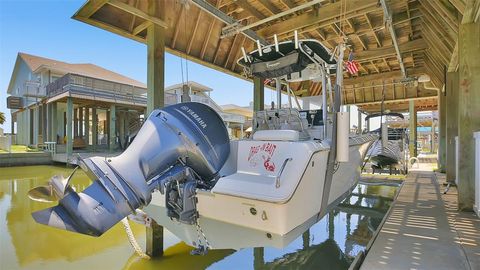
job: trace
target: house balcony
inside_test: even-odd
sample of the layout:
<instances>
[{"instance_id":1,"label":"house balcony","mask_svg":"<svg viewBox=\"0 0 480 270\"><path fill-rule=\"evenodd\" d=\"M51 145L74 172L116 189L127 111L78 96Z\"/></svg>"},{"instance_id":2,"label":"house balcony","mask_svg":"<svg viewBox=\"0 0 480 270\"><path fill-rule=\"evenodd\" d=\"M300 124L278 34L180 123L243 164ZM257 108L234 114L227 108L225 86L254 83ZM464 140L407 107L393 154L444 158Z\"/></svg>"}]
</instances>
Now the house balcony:
<instances>
[{"instance_id":1,"label":"house balcony","mask_svg":"<svg viewBox=\"0 0 480 270\"><path fill-rule=\"evenodd\" d=\"M94 78L70 73L71 74L67 74L46 86L46 97L56 100L68 96L84 99L107 102L141 106L146 107L147 102L146 89L137 87ZM239 115L223 112L220 106L217 104L208 96L190 95L191 101L205 104L211 107L220 114L222 118L225 122L238 123L245 123L245 117ZM173 105L181 102L181 96L173 93L165 93L165 105Z\"/></svg>"},{"instance_id":2,"label":"house balcony","mask_svg":"<svg viewBox=\"0 0 480 270\"><path fill-rule=\"evenodd\" d=\"M84 99L100 101L112 103L116 103L141 106L146 108L147 100L145 93L146 93L146 89L133 86L80 75L69 73L46 86L46 94L48 98L53 98L65 96L70 96Z\"/></svg>"},{"instance_id":3,"label":"house balcony","mask_svg":"<svg viewBox=\"0 0 480 270\"><path fill-rule=\"evenodd\" d=\"M45 87L42 87L39 81L25 81L24 84L24 92L23 96L26 97L38 98L42 98L46 96Z\"/></svg>"}]
</instances>

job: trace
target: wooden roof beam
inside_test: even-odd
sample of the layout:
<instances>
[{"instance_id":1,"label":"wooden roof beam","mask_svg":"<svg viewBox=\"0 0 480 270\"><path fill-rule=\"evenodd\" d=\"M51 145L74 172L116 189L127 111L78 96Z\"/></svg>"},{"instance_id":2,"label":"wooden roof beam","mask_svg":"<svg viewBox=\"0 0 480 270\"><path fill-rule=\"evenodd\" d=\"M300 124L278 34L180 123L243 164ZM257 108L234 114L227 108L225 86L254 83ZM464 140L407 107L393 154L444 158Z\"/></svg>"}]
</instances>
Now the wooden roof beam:
<instances>
[{"instance_id":1,"label":"wooden roof beam","mask_svg":"<svg viewBox=\"0 0 480 270\"><path fill-rule=\"evenodd\" d=\"M200 54L200 59L204 59L204 58L208 43L209 43L211 37L212 31L216 23L217 19L214 17L212 17L212 19L209 25L208 31L203 43ZM215 6L217 8L219 7L221 0L217 0Z\"/></svg>"},{"instance_id":2,"label":"wooden roof beam","mask_svg":"<svg viewBox=\"0 0 480 270\"><path fill-rule=\"evenodd\" d=\"M228 52L226 60L224 64L224 68L226 68L229 62L233 52L234 52L234 49L236 45L237 40L240 35L238 34L236 35L235 35L230 48ZM234 60L235 62L235 59Z\"/></svg>"},{"instance_id":3,"label":"wooden roof beam","mask_svg":"<svg viewBox=\"0 0 480 270\"><path fill-rule=\"evenodd\" d=\"M133 27L132 34L136 36L137 35L140 33L152 24L150 21L147 20L143 22L134 28Z\"/></svg>"},{"instance_id":4,"label":"wooden roof beam","mask_svg":"<svg viewBox=\"0 0 480 270\"><path fill-rule=\"evenodd\" d=\"M447 17L442 15L442 13L435 4L432 3L436 2L438 1L428 1L422 0L420 3L422 4L426 11L426 12L430 12L434 11L439 15L437 16L433 16L434 19L440 20L453 30L457 32L458 34L458 23L455 22L451 20Z\"/></svg>"},{"instance_id":5,"label":"wooden roof beam","mask_svg":"<svg viewBox=\"0 0 480 270\"><path fill-rule=\"evenodd\" d=\"M91 17L91 16L108 2L108 0L90 0L79 12L74 15L74 17L77 16L87 18Z\"/></svg>"},{"instance_id":6,"label":"wooden roof beam","mask_svg":"<svg viewBox=\"0 0 480 270\"><path fill-rule=\"evenodd\" d=\"M324 21L318 24L313 25L303 28L299 29L299 34L306 32L314 31L317 29L321 29L329 26L334 23L342 21L339 17L334 17L334 18ZM396 26L406 23L410 23L410 21L422 17L421 13L409 18L406 12L402 12L394 14L393 21L393 25ZM357 26L357 28L355 32L351 34L346 34L349 39L354 39L358 36L369 34L372 31L370 27L361 27ZM363 13L368 12L370 8L350 14L347 14L346 18L354 18L359 16L363 16ZM384 28L383 21L377 21L379 22L371 21L375 31L379 31ZM289 31L279 35L280 39L287 39L293 37L293 31ZM338 37L336 36L326 37L326 42L334 40ZM369 11L374 11L378 8L374 7Z\"/></svg>"},{"instance_id":7,"label":"wooden roof beam","mask_svg":"<svg viewBox=\"0 0 480 270\"><path fill-rule=\"evenodd\" d=\"M263 19L267 17L262 13L256 9L246 0L235 0L234 3L238 5L238 6L242 8L253 16L257 18L258 19Z\"/></svg>"},{"instance_id":8,"label":"wooden roof beam","mask_svg":"<svg viewBox=\"0 0 480 270\"><path fill-rule=\"evenodd\" d=\"M356 35L357 39L360 43L363 49L364 50L368 50L368 46L367 45L360 35Z\"/></svg>"},{"instance_id":9,"label":"wooden roof beam","mask_svg":"<svg viewBox=\"0 0 480 270\"><path fill-rule=\"evenodd\" d=\"M260 4L266 8L272 15L282 12L282 11L271 2L267 0L257 0Z\"/></svg>"},{"instance_id":10,"label":"wooden roof beam","mask_svg":"<svg viewBox=\"0 0 480 270\"><path fill-rule=\"evenodd\" d=\"M449 0L449 1L457 10L461 15L463 15L465 11L466 5L465 6L465 1L463 0Z\"/></svg>"},{"instance_id":11,"label":"wooden roof beam","mask_svg":"<svg viewBox=\"0 0 480 270\"><path fill-rule=\"evenodd\" d=\"M461 24L471 23L478 19L480 12L480 1L470 1L465 5L462 0L453 0L455 1L449 0L460 12L463 16ZM459 64L458 53L458 38L457 38L452 55L449 62L448 69L449 72L453 72L457 70ZM463 4L463 6L460 5Z\"/></svg>"},{"instance_id":12,"label":"wooden roof beam","mask_svg":"<svg viewBox=\"0 0 480 270\"><path fill-rule=\"evenodd\" d=\"M459 21L456 16L456 14L453 14L451 10L450 10L444 5L447 4L451 4L447 1L448 2L436 1L429 1L430 5L431 4L441 17L443 17L447 23L451 24L454 28L458 28L459 22ZM452 4L451 6L454 11L456 9L455 8Z\"/></svg>"},{"instance_id":13,"label":"wooden roof beam","mask_svg":"<svg viewBox=\"0 0 480 270\"><path fill-rule=\"evenodd\" d=\"M373 27L372 23L368 15L369 14L364 14L364 16L370 28L377 43L377 47L382 47L382 43L379 38L376 32Z\"/></svg>"},{"instance_id":14,"label":"wooden roof beam","mask_svg":"<svg viewBox=\"0 0 480 270\"><path fill-rule=\"evenodd\" d=\"M362 63L358 63L359 69L363 71L365 74L369 74L369 70L366 69Z\"/></svg>"},{"instance_id":15,"label":"wooden roof beam","mask_svg":"<svg viewBox=\"0 0 480 270\"><path fill-rule=\"evenodd\" d=\"M176 43L178 36L180 28L180 25L182 21L185 11L185 6L182 6L180 12L179 17L178 15L177 21L175 25L175 28L173 36L171 43L171 47L174 49L176 45Z\"/></svg>"},{"instance_id":16,"label":"wooden roof beam","mask_svg":"<svg viewBox=\"0 0 480 270\"><path fill-rule=\"evenodd\" d=\"M456 42L455 45L454 49L451 56L448 67L448 72L453 72L457 71L459 65L458 52L458 42Z\"/></svg>"},{"instance_id":17,"label":"wooden roof beam","mask_svg":"<svg viewBox=\"0 0 480 270\"><path fill-rule=\"evenodd\" d=\"M134 28L134 27L136 20L136 18L138 17L134 16L133 17L130 24L129 29L132 33ZM137 8L138 8L139 0L134 0L134 7Z\"/></svg>"},{"instance_id":18,"label":"wooden roof beam","mask_svg":"<svg viewBox=\"0 0 480 270\"><path fill-rule=\"evenodd\" d=\"M437 40L433 37L435 35L426 34L425 32L425 41L429 44L430 50L434 51L436 56L437 56L442 63L446 65L449 61L449 58L441 45L441 42Z\"/></svg>"},{"instance_id":19,"label":"wooden roof beam","mask_svg":"<svg viewBox=\"0 0 480 270\"><path fill-rule=\"evenodd\" d=\"M400 49L398 43L397 36L393 22L391 8L390 3L388 7L386 1L387 0L380 0L381 5L383 10L386 27L388 30L393 44L396 52L396 56L401 70L404 78L408 77L407 76L406 70L403 59L401 50Z\"/></svg>"},{"instance_id":20,"label":"wooden roof beam","mask_svg":"<svg viewBox=\"0 0 480 270\"><path fill-rule=\"evenodd\" d=\"M344 85L350 85L359 84L376 81L386 80L393 79L397 79L402 77L402 75L401 71L397 70L398 71L384 72L375 74L371 74L363 76L358 76L353 78L345 79L344 80ZM426 69L422 68L418 68L416 69L411 69L407 70L410 76L418 76L423 74L427 74Z\"/></svg>"},{"instance_id":21,"label":"wooden roof beam","mask_svg":"<svg viewBox=\"0 0 480 270\"><path fill-rule=\"evenodd\" d=\"M295 7L296 5L294 1L292 0L280 0L280 2L286 6L286 7L291 8Z\"/></svg>"},{"instance_id":22,"label":"wooden roof beam","mask_svg":"<svg viewBox=\"0 0 480 270\"><path fill-rule=\"evenodd\" d=\"M374 68L377 73L380 73L380 71L376 64L372 61L369 61L369 62Z\"/></svg>"},{"instance_id":23,"label":"wooden roof beam","mask_svg":"<svg viewBox=\"0 0 480 270\"><path fill-rule=\"evenodd\" d=\"M237 61L235 61L241 57L241 49L244 45L247 39L244 35L239 47L237 48L237 52L234 57L232 64L230 68L230 70L234 71L237 63Z\"/></svg>"},{"instance_id":24,"label":"wooden roof beam","mask_svg":"<svg viewBox=\"0 0 480 270\"><path fill-rule=\"evenodd\" d=\"M187 54L191 54L190 53L193 43L194 39L198 29L199 23L203 14L202 9L199 9L199 10L196 21L195 20L195 25L189 41L187 48Z\"/></svg>"},{"instance_id":25,"label":"wooden roof beam","mask_svg":"<svg viewBox=\"0 0 480 270\"><path fill-rule=\"evenodd\" d=\"M215 6L212 5L208 2L204 0L189 0L195 5L206 12L222 22L230 25L239 23L239 21L229 16L220 10ZM255 32L250 29L241 32L251 40L259 40L261 44L266 44L266 41ZM237 2L245 1L247 0L237 0Z\"/></svg>"},{"instance_id":26,"label":"wooden roof beam","mask_svg":"<svg viewBox=\"0 0 480 270\"><path fill-rule=\"evenodd\" d=\"M391 55L395 55L396 53L394 46L383 47L365 51L361 51L356 53L356 57L360 62L360 60L365 61L372 59L384 58ZM406 53L407 52L424 50L429 47L423 39L419 39L411 41L404 43L398 45L402 53Z\"/></svg>"},{"instance_id":27,"label":"wooden roof beam","mask_svg":"<svg viewBox=\"0 0 480 270\"><path fill-rule=\"evenodd\" d=\"M346 21L349 26L352 30L354 32L356 32L356 26L354 22L353 23L353 19L346 19Z\"/></svg>"},{"instance_id":28,"label":"wooden roof beam","mask_svg":"<svg viewBox=\"0 0 480 270\"><path fill-rule=\"evenodd\" d=\"M390 66L385 58L383 58L383 61L385 65L389 71L393 71L392 70Z\"/></svg>"},{"instance_id":29,"label":"wooden roof beam","mask_svg":"<svg viewBox=\"0 0 480 270\"><path fill-rule=\"evenodd\" d=\"M322 6L317 12L314 10L274 24L257 31L258 34L265 37L270 37L275 34L280 35L323 22L334 20L341 14L342 2L339 1L334 3ZM353 17L352 14L362 11L363 9L367 9L366 13L377 9L376 4L378 0L349 0L347 7L347 18Z\"/></svg>"},{"instance_id":30,"label":"wooden roof beam","mask_svg":"<svg viewBox=\"0 0 480 270\"><path fill-rule=\"evenodd\" d=\"M475 22L479 19L480 15L480 1L470 0L468 0L466 4L465 10L461 23L464 24Z\"/></svg>"},{"instance_id":31,"label":"wooden roof beam","mask_svg":"<svg viewBox=\"0 0 480 270\"><path fill-rule=\"evenodd\" d=\"M423 18L423 22L427 22L429 23L439 32L446 38L447 38L452 41L456 40L456 38L458 35L458 29L453 29L448 25L445 22L445 21L437 16L434 16L430 13L423 7L422 6L421 11L425 13L424 14Z\"/></svg>"},{"instance_id":32,"label":"wooden roof beam","mask_svg":"<svg viewBox=\"0 0 480 270\"><path fill-rule=\"evenodd\" d=\"M166 22L159 18L148 14L139 9L125 3L121 2L118 0L108 0L108 4L113 6L126 12L139 17L143 19L148 20L155 24L164 28L168 28L168 24Z\"/></svg>"}]
</instances>

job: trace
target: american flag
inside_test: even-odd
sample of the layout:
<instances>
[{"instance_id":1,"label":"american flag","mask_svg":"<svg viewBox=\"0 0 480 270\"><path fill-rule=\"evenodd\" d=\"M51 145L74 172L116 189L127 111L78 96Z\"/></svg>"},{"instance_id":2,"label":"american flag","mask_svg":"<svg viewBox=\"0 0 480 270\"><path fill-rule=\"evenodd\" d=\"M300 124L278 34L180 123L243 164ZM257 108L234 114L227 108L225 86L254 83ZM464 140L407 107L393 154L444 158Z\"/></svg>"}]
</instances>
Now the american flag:
<instances>
[{"instance_id":1,"label":"american flag","mask_svg":"<svg viewBox=\"0 0 480 270\"><path fill-rule=\"evenodd\" d=\"M270 79L265 79L264 81L264 85L266 85L270 84L270 82L274 81Z\"/></svg>"},{"instance_id":2,"label":"american flag","mask_svg":"<svg viewBox=\"0 0 480 270\"><path fill-rule=\"evenodd\" d=\"M348 60L345 64L345 66L348 72L353 75L354 74L355 74L359 71L358 64L357 62L353 60L353 54L354 53L350 52Z\"/></svg>"}]
</instances>

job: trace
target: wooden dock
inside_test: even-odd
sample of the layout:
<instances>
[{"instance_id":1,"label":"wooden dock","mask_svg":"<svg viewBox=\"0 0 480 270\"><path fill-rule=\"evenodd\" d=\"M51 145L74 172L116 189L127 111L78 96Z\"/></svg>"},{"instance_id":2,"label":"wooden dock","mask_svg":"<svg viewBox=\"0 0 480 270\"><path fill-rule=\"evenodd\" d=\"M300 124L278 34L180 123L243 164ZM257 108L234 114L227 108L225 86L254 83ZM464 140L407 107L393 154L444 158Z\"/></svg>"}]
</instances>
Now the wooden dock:
<instances>
[{"instance_id":1,"label":"wooden dock","mask_svg":"<svg viewBox=\"0 0 480 270\"><path fill-rule=\"evenodd\" d=\"M472 212L457 212L457 191L454 186L444 195L444 189L445 175L433 172L434 163L420 163L418 168L410 171L376 239L369 250L360 269L480 269L480 219Z\"/></svg>"},{"instance_id":2,"label":"wooden dock","mask_svg":"<svg viewBox=\"0 0 480 270\"><path fill-rule=\"evenodd\" d=\"M55 162L77 165L77 161L78 157L85 158L87 158L97 156L105 157L105 158L117 156L118 155L122 153L120 152L80 152L76 153L73 153L71 157L67 159L67 154L65 153L56 153L52 155L52 160Z\"/></svg>"}]
</instances>

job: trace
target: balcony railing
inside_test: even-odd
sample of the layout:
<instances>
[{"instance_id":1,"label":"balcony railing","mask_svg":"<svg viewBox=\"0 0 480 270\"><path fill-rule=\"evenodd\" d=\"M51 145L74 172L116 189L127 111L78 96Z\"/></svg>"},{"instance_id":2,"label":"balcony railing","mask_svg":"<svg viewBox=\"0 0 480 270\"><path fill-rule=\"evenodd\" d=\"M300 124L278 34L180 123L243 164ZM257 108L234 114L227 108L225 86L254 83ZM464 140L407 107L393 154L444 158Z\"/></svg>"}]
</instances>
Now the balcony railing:
<instances>
[{"instance_id":1,"label":"balcony railing","mask_svg":"<svg viewBox=\"0 0 480 270\"><path fill-rule=\"evenodd\" d=\"M102 99L111 100L112 102L131 103L145 106L147 102L147 99L145 95L146 89L130 85L123 84L90 77L74 74L67 74L46 86L46 92L48 97L52 97L64 93L68 91L73 94L76 94L97 99Z\"/></svg>"},{"instance_id":2,"label":"balcony railing","mask_svg":"<svg viewBox=\"0 0 480 270\"><path fill-rule=\"evenodd\" d=\"M45 97L45 87L41 87L40 82L38 81L25 81L24 86L24 96L29 97Z\"/></svg>"},{"instance_id":3,"label":"balcony railing","mask_svg":"<svg viewBox=\"0 0 480 270\"><path fill-rule=\"evenodd\" d=\"M241 115L239 115L228 113L220 112L220 116L222 117L223 121L227 122L238 123L244 124L245 122L245 117Z\"/></svg>"},{"instance_id":4,"label":"balcony railing","mask_svg":"<svg viewBox=\"0 0 480 270\"><path fill-rule=\"evenodd\" d=\"M99 79L89 77L75 74L67 74L46 86L46 93L48 97L56 96L66 92L92 98L93 99L103 99L112 102L135 104L146 106L147 102L146 94L146 89ZM202 96L190 95L192 101L202 103L208 105L218 112L225 122L245 123L245 117L238 115L223 112L220 106L214 102L211 98ZM181 102L181 96L173 93L165 93L165 105L173 105Z\"/></svg>"}]
</instances>

